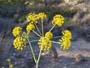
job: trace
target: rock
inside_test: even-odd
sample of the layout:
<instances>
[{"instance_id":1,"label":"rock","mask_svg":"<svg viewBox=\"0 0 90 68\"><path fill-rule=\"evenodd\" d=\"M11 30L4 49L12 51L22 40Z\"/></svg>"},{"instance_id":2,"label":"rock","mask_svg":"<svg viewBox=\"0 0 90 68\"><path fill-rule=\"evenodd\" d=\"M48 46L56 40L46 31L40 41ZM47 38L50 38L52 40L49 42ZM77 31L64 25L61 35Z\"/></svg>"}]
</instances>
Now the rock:
<instances>
[{"instance_id":1,"label":"rock","mask_svg":"<svg viewBox=\"0 0 90 68\"><path fill-rule=\"evenodd\" d=\"M89 42L90 40L90 27L86 28L88 29L83 29L82 36L85 40Z\"/></svg>"},{"instance_id":2,"label":"rock","mask_svg":"<svg viewBox=\"0 0 90 68\"><path fill-rule=\"evenodd\" d=\"M90 13L88 12L86 12L80 11L76 13L73 17L71 23L72 21L74 26L75 25L85 28L84 27L90 26Z\"/></svg>"},{"instance_id":3,"label":"rock","mask_svg":"<svg viewBox=\"0 0 90 68\"><path fill-rule=\"evenodd\" d=\"M90 13L86 13L88 14L84 14L83 18L81 19L81 23L84 25L90 26Z\"/></svg>"},{"instance_id":4,"label":"rock","mask_svg":"<svg viewBox=\"0 0 90 68\"><path fill-rule=\"evenodd\" d=\"M85 57L80 54L77 54L75 58L75 63L78 64L79 64L85 61L86 60Z\"/></svg>"},{"instance_id":5,"label":"rock","mask_svg":"<svg viewBox=\"0 0 90 68\"><path fill-rule=\"evenodd\" d=\"M82 0L64 0L65 3L71 5L75 5L79 3L80 2L82 2Z\"/></svg>"},{"instance_id":6,"label":"rock","mask_svg":"<svg viewBox=\"0 0 90 68\"><path fill-rule=\"evenodd\" d=\"M71 21L71 23L72 21L74 25L79 25L82 17L83 17L84 12L77 12L73 17Z\"/></svg>"}]
</instances>

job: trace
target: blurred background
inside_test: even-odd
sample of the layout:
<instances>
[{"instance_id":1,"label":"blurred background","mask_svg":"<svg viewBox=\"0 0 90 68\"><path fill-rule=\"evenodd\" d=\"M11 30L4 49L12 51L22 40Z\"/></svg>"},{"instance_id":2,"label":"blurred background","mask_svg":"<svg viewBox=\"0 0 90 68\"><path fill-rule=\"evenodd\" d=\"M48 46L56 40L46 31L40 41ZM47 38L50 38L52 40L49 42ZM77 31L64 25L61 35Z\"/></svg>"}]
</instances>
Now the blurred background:
<instances>
[{"instance_id":1,"label":"blurred background","mask_svg":"<svg viewBox=\"0 0 90 68\"><path fill-rule=\"evenodd\" d=\"M44 12L47 13L48 17L47 23L49 23L52 19L52 17L56 14L62 14L65 18L65 24L61 27L63 28L54 28L56 29L52 32L56 35L61 35L59 31L65 29L69 29L72 33L73 34L72 41L72 45L69 51L66 52L68 53L61 51L59 51L57 47L58 54L59 52L61 57L62 54L68 57L75 57L76 54L80 54L86 57L90 57L90 0L0 0L0 68L3 66L6 68L10 68L8 66L8 62L6 60L7 58L11 58L12 60L13 65L14 63L15 68L33 68L34 64L34 63L30 54L30 48L29 50L28 46L21 52L16 51L13 47L12 43L14 38L13 38L12 34L12 30L15 26L19 25L20 26L25 27L26 21L26 17L28 13L32 12L36 12L36 13L40 12ZM68 62L72 63L71 59L67 60L67 57L66 60L62 58L64 62L63 62L60 66L58 62L55 63L46 64L50 61L46 61L47 63L42 62L40 67L43 68L62 68L66 65L63 65L68 63ZM83 65L83 67L76 65L69 64L68 68L90 68L90 61L86 63L88 65ZM46 25L45 27L46 29L50 27L50 25L47 26L47 24ZM55 65L51 67L52 64ZM58 46L55 44L54 44L54 45ZM43 60L45 61L44 58ZM41 65L44 64L43 66ZM37 50L36 51L37 53ZM46 67L47 66L49 67Z\"/></svg>"}]
</instances>

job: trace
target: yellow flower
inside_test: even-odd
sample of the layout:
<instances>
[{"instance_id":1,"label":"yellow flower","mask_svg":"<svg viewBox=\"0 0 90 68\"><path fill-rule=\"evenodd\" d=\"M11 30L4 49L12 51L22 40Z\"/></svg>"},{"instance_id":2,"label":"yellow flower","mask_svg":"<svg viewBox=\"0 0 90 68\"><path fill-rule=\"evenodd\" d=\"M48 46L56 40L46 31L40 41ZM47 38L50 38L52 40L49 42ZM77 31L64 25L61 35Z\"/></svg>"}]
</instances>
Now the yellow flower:
<instances>
[{"instance_id":1,"label":"yellow flower","mask_svg":"<svg viewBox=\"0 0 90 68\"><path fill-rule=\"evenodd\" d=\"M49 50L50 49L52 45L51 41L47 38L45 37L41 37L38 43L39 45L39 47L40 49L46 51L44 50Z\"/></svg>"},{"instance_id":2,"label":"yellow flower","mask_svg":"<svg viewBox=\"0 0 90 68\"><path fill-rule=\"evenodd\" d=\"M23 49L26 45L26 40L23 40L23 38L19 36L15 38L13 42L14 48L16 48L18 50L23 50Z\"/></svg>"},{"instance_id":3,"label":"yellow flower","mask_svg":"<svg viewBox=\"0 0 90 68\"><path fill-rule=\"evenodd\" d=\"M14 68L14 65L12 64L10 64L9 68Z\"/></svg>"},{"instance_id":4,"label":"yellow flower","mask_svg":"<svg viewBox=\"0 0 90 68\"><path fill-rule=\"evenodd\" d=\"M12 31L13 36L15 37L19 35L21 33L22 29L20 26L16 26L18 27L15 27Z\"/></svg>"},{"instance_id":5,"label":"yellow flower","mask_svg":"<svg viewBox=\"0 0 90 68\"><path fill-rule=\"evenodd\" d=\"M47 15L43 12L40 12L38 15L39 18L43 20L44 19L45 19Z\"/></svg>"},{"instance_id":6,"label":"yellow flower","mask_svg":"<svg viewBox=\"0 0 90 68\"><path fill-rule=\"evenodd\" d=\"M64 17L61 15L58 14L54 16L52 22L53 25L56 25L60 27L63 25L64 21Z\"/></svg>"},{"instance_id":7,"label":"yellow flower","mask_svg":"<svg viewBox=\"0 0 90 68\"><path fill-rule=\"evenodd\" d=\"M61 49L66 50L68 50L70 48L71 44L71 43L70 39L66 38L68 37L62 36L60 40L59 41L59 42Z\"/></svg>"},{"instance_id":8,"label":"yellow flower","mask_svg":"<svg viewBox=\"0 0 90 68\"><path fill-rule=\"evenodd\" d=\"M65 50L69 49L71 45L71 41L72 35L70 31L68 30L64 30L62 33L63 35L59 41L61 42L59 42L60 44L62 49Z\"/></svg>"},{"instance_id":9,"label":"yellow flower","mask_svg":"<svg viewBox=\"0 0 90 68\"><path fill-rule=\"evenodd\" d=\"M26 31L29 32L34 29L35 29L35 27L33 23L29 23L26 27Z\"/></svg>"},{"instance_id":10,"label":"yellow flower","mask_svg":"<svg viewBox=\"0 0 90 68\"><path fill-rule=\"evenodd\" d=\"M62 32L63 36L68 37L66 38L70 39L72 38L72 34L71 31L67 30L65 30Z\"/></svg>"},{"instance_id":11,"label":"yellow flower","mask_svg":"<svg viewBox=\"0 0 90 68\"><path fill-rule=\"evenodd\" d=\"M26 18L27 22L32 22L30 21L34 22L38 20L39 18L37 14L33 13L29 13L27 17Z\"/></svg>"},{"instance_id":12,"label":"yellow flower","mask_svg":"<svg viewBox=\"0 0 90 68\"><path fill-rule=\"evenodd\" d=\"M53 35L51 32L46 32L45 37L49 39L52 39Z\"/></svg>"}]
</instances>

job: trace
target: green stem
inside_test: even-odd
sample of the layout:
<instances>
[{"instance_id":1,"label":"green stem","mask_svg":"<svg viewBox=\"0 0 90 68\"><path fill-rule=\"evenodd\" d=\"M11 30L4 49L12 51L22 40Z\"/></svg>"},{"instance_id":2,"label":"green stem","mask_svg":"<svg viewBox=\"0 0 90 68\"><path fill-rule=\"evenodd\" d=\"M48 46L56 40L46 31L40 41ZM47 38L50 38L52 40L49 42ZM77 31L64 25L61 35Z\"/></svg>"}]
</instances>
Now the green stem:
<instances>
[{"instance_id":1,"label":"green stem","mask_svg":"<svg viewBox=\"0 0 90 68\"><path fill-rule=\"evenodd\" d=\"M37 32L33 30L33 33L40 37L40 36Z\"/></svg>"},{"instance_id":2,"label":"green stem","mask_svg":"<svg viewBox=\"0 0 90 68\"><path fill-rule=\"evenodd\" d=\"M60 38L62 36L54 36L56 37L52 37L55 38Z\"/></svg>"},{"instance_id":3,"label":"green stem","mask_svg":"<svg viewBox=\"0 0 90 68\"><path fill-rule=\"evenodd\" d=\"M34 38L36 37L30 36L30 38Z\"/></svg>"},{"instance_id":4,"label":"green stem","mask_svg":"<svg viewBox=\"0 0 90 68\"><path fill-rule=\"evenodd\" d=\"M33 49L31 45L31 43L28 38L27 38L31 51L35 62L36 64L36 59Z\"/></svg>"},{"instance_id":5,"label":"green stem","mask_svg":"<svg viewBox=\"0 0 90 68\"><path fill-rule=\"evenodd\" d=\"M53 25L49 31L50 32L53 30L56 25Z\"/></svg>"},{"instance_id":6,"label":"green stem","mask_svg":"<svg viewBox=\"0 0 90 68\"><path fill-rule=\"evenodd\" d=\"M11 61L9 61L9 68L10 68Z\"/></svg>"},{"instance_id":7,"label":"green stem","mask_svg":"<svg viewBox=\"0 0 90 68\"><path fill-rule=\"evenodd\" d=\"M43 20L41 18L41 22L42 30L42 36L44 36L44 27Z\"/></svg>"},{"instance_id":8,"label":"green stem","mask_svg":"<svg viewBox=\"0 0 90 68\"><path fill-rule=\"evenodd\" d=\"M41 55L41 50L42 52L41 48L40 50L37 62L39 63L39 62Z\"/></svg>"},{"instance_id":9,"label":"green stem","mask_svg":"<svg viewBox=\"0 0 90 68\"><path fill-rule=\"evenodd\" d=\"M32 42L37 42L39 40L31 40L33 41L29 41Z\"/></svg>"},{"instance_id":10,"label":"green stem","mask_svg":"<svg viewBox=\"0 0 90 68\"><path fill-rule=\"evenodd\" d=\"M36 68L38 68L38 64L36 62Z\"/></svg>"},{"instance_id":11,"label":"green stem","mask_svg":"<svg viewBox=\"0 0 90 68\"><path fill-rule=\"evenodd\" d=\"M53 41L50 42L59 44L59 42Z\"/></svg>"},{"instance_id":12,"label":"green stem","mask_svg":"<svg viewBox=\"0 0 90 68\"><path fill-rule=\"evenodd\" d=\"M41 48L39 54L36 64L36 68L40 67L38 66L39 64L40 59L41 55L41 50L42 52Z\"/></svg>"},{"instance_id":13,"label":"green stem","mask_svg":"<svg viewBox=\"0 0 90 68\"><path fill-rule=\"evenodd\" d=\"M35 22L35 26L40 35L41 35L41 33L37 25L36 24Z\"/></svg>"}]
</instances>

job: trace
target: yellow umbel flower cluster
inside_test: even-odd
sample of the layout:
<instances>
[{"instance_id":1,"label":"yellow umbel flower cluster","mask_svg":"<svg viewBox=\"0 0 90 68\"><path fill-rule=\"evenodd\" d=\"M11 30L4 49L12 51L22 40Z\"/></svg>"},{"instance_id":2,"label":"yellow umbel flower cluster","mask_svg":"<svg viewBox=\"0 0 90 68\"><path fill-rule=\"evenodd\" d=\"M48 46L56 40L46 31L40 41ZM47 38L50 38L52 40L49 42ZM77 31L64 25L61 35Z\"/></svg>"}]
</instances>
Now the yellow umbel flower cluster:
<instances>
[{"instance_id":1,"label":"yellow umbel flower cluster","mask_svg":"<svg viewBox=\"0 0 90 68\"><path fill-rule=\"evenodd\" d=\"M64 22L64 17L62 15L58 14L54 16L52 22L53 25L57 25L57 26L61 27Z\"/></svg>"},{"instance_id":2,"label":"yellow umbel flower cluster","mask_svg":"<svg viewBox=\"0 0 90 68\"><path fill-rule=\"evenodd\" d=\"M43 12L39 12L41 13L30 13L28 14L26 19L28 23L29 22L34 22L34 23L40 19L44 20L45 19L47 15Z\"/></svg>"},{"instance_id":3,"label":"yellow umbel flower cluster","mask_svg":"<svg viewBox=\"0 0 90 68\"><path fill-rule=\"evenodd\" d=\"M17 50L22 50L24 46L25 47L26 43L27 34L25 32L22 32L22 28L20 26L18 26L13 29L12 33L15 38L15 39L14 38L13 45ZM22 32L22 33L21 32ZM21 33L21 34L20 33Z\"/></svg>"},{"instance_id":4,"label":"yellow umbel flower cluster","mask_svg":"<svg viewBox=\"0 0 90 68\"><path fill-rule=\"evenodd\" d=\"M52 32L52 30L56 27L54 26L61 27L63 25L64 21L64 17L62 15L58 14L53 17L52 24L51 28L46 32L43 31L46 31L44 26L47 24L43 23L45 22L43 21L47 19L47 15L43 12L39 12L41 13L29 13L26 18L28 25L26 25L26 29L25 27L26 31L24 33L21 27L18 27L20 26L14 28L12 32L15 38L13 42L13 44L14 48L15 48L20 51L24 49L25 46L26 48L26 43L28 43L31 50L32 55L35 63L36 63L36 68L38 68L39 64L38 66L40 59L40 55L41 57L42 52L49 51L52 47L52 43L55 43L60 45L61 49L65 50L69 49L71 45L71 41L72 35L70 31L69 30L65 30L62 32L63 36L61 37L62 36L58 36L52 37L54 36ZM32 46L32 43L35 43L36 41L40 50L37 58L35 55L34 50ZM55 39L54 41L53 38L62 38L58 40L60 41L58 43ZM33 37L29 36L33 34L33 33L37 36ZM13 65L10 65L10 68L13 68ZM34 32L31 34L29 33Z\"/></svg>"},{"instance_id":5,"label":"yellow umbel flower cluster","mask_svg":"<svg viewBox=\"0 0 90 68\"><path fill-rule=\"evenodd\" d=\"M35 27L33 23L29 23L26 27L26 31L29 32L34 29L35 29Z\"/></svg>"},{"instance_id":6,"label":"yellow umbel flower cluster","mask_svg":"<svg viewBox=\"0 0 90 68\"><path fill-rule=\"evenodd\" d=\"M27 22L34 22L39 19L38 15L34 13L29 13L27 17L26 18Z\"/></svg>"},{"instance_id":7,"label":"yellow umbel flower cluster","mask_svg":"<svg viewBox=\"0 0 90 68\"><path fill-rule=\"evenodd\" d=\"M49 50L51 48L52 44L51 40L53 36L52 32L46 32L45 37L40 37L40 39L38 43L39 44L39 48L44 51L47 50Z\"/></svg>"},{"instance_id":8,"label":"yellow umbel flower cluster","mask_svg":"<svg viewBox=\"0 0 90 68\"><path fill-rule=\"evenodd\" d=\"M15 38L13 42L14 48L16 48L16 49L21 51L22 49L23 51L23 47L24 48L26 44L26 40L19 36Z\"/></svg>"},{"instance_id":9,"label":"yellow umbel flower cluster","mask_svg":"<svg viewBox=\"0 0 90 68\"><path fill-rule=\"evenodd\" d=\"M61 49L65 50L69 49L71 45L71 41L72 35L70 31L68 30L64 30L62 33L63 35L59 41Z\"/></svg>"},{"instance_id":10,"label":"yellow umbel flower cluster","mask_svg":"<svg viewBox=\"0 0 90 68\"><path fill-rule=\"evenodd\" d=\"M46 32L45 37L49 39L52 39L53 35L51 32Z\"/></svg>"},{"instance_id":11,"label":"yellow umbel flower cluster","mask_svg":"<svg viewBox=\"0 0 90 68\"><path fill-rule=\"evenodd\" d=\"M9 68L14 68L14 65L12 64L10 64Z\"/></svg>"},{"instance_id":12,"label":"yellow umbel flower cluster","mask_svg":"<svg viewBox=\"0 0 90 68\"><path fill-rule=\"evenodd\" d=\"M51 39L49 39L45 37L41 37L38 43L39 44L39 48L44 51L47 50L49 50L51 48L52 44L50 40Z\"/></svg>"},{"instance_id":13,"label":"yellow umbel flower cluster","mask_svg":"<svg viewBox=\"0 0 90 68\"><path fill-rule=\"evenodd\" d=\"M43 12L40 12L38 15L39 19L43 19L42 20L46 18L47 15Z\"/></svg>"},{"instance_id":14,"label":"yellow umbel flower cluster","mask_svg":"<svg viewBox=\"0 0 90 68\"><path fill-rule=\"evenodd\" d=\"M13 36L15 37L19 35L20 35L20 34L22 30L23 29L19 26L18 26L14 28L12 32Z\"/></svg>"},{"instance_id":15,"label":"yellow umbel flower cluster","mask_svg":"<svg viewBox=\"0 0 90 68\"><path fill-rule=\"evenodd\" d=\"M51 32L54 28L56 26L61 27L63 25L64 21L64 17L62 15L58 14L53 17L52 23L53 25L49 31L44 34L44 27L43 20L47 18L47 15L43 12L39 12L41 13L29 13L26 18L27 22L29 23L26 27L26 32L22 32L22 28L18 26L14 28L12 32L14 36L15 37L16 37L14 41L13 42L14 47L18 50L22 50L26 45L26 40L28 36L31 31L35 34L41 39L37 40L39 45L39 48L42 50L49 50L51 48L52 44L52 42L53 42L55 43L55 41L54 41L52 41L53 35L53 33ZM59 41L60 46L61 44L61 48L65 50L65 49L69 49L70 45L71 45L71 41L70 41L72 37L72 35L70 31L68 30L64 30L62 33L63 35ZM41 29L40 31L37 25L38 22L41 22ZM37 28L36 29L36 30L33 29ZM57 41L56 44L57 43L58 43Z\"/></svg>"},{"instance_id":16,"label":"yellow umbel flower cluster","mask_svg":"<svg viewBox=\"0 0 90 68\"><path fill-rule=\"evenodd\" d=\"M68 37L66 38L70 39L72 38L72 34L71 31L67 30L65 30L62 32L63 36Z\"/></svg>"},{"instance_id":17,"label":"yellow umbel flower cluster","mask_svg":"<svg viewBox=\"0 0 90 68\"><path fill-rule=\"evenodd\" d=\"M68 50L69 49L71 45L71 41L64 36L63 35L59 41L61 49L66 50Z\"/></svg>"}]
</instances>

